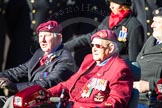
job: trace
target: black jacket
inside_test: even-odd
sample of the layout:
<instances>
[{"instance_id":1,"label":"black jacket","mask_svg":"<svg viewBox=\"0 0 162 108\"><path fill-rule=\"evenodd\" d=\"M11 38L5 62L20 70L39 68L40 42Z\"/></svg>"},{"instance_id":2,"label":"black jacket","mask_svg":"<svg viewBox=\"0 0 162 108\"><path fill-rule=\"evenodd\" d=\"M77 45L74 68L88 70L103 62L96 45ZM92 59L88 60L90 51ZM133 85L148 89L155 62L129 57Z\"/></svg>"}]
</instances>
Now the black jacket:
<instances>
[{"instance_id":1,"label":"black jacket","mask_svg":"<svg viewBox=\"0 0 162 108\"><path fill-rule=\"evenodd\" d=\"M53 59L50 58L48 59L49 63L47 64L45 64L41 66L39 66L39 62L44 53L41 49L39 49L36 51L31 59L25 63L18 66L14 68L9 69L0 73L0 77L5 77L7 78L14 83L16 83L18 90L21 90L25 88L34 84L37 84L43 87L48 88L49 88L55 85L61 81L65 81L66 80L72 75L73 75L76 70L75 65L73 58L70 53L62 48L51 55L55 58Z\"/></svg>"}]
</instances>

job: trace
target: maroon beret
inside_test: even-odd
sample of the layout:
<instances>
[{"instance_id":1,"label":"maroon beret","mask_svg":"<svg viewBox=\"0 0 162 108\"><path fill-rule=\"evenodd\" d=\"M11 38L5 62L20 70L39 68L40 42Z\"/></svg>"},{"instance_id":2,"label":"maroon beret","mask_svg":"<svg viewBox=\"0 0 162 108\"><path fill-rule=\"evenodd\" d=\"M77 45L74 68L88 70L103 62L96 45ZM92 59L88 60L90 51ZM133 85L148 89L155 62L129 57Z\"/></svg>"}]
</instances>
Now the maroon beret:
<instances>
[{"instance_id":1,"label":"maroon beret","mask_svg":"<svg viewBox=\"0 0 162 108\"><path fill-rule=\"evenodd\" d=\"M62 31L62 29L60 25L59 26L58 22L50 20L50 21L45 22L39 25L36 30L36 33L39 33L41 31L51 32L58 33Z\"/></svg>"},{"instance_id":2,"label":"maroon beret","mask_svg":"<svg viewBox=\"0 0 162 108\"><path fill-rule=\"evenodd\" d=\"M91 36L91 40L93 40L95 38L99 38L108 40L113 41L117 41L117 38L114 32L110 30L101 30L97 32Z\"/></svg>"}]
</instances>

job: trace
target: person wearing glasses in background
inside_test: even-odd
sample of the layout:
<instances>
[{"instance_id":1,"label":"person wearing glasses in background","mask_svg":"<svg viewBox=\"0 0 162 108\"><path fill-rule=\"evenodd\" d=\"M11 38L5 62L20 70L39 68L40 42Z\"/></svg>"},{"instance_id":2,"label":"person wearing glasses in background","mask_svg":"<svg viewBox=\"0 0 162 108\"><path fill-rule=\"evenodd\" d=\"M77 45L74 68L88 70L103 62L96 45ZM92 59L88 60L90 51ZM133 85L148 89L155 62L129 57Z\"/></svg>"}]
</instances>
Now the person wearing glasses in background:
<instances>
[{"instance_id":1,"label":"person wearing glasses in background","mask_svg":"<svg viewBox=\"0 0 162 108\"><path fill-rule=\"evenodd\" d=\"M73 108L82 108L80 107L87 108L97 107L104 108L106 107L111 108L126 108L128 104L131 94L133 87L133 77L132 73L129 68L125 62L119 55L118 48L115 42L117 41L116 36L112 31L108 30L100 30L91 36L91 38L92 54L87 54L79 69L71 78L64 82L62 82L55 86L48 89L49 93L53 96L57 96L61 93L62 89L65 89L65 94L68 93L70 97L68 101L70 105L71 103Z\"/></svg>"},{"instance_id":2,"label":"person wearing glasses in background","mask_svg":"<svg viewBox=\"0 0 162 108\"><path fill-rule=\"evenodd\" d=\"M37 49L32 58L23 64L20 64L19 66L5 70L5 71L0 72L0 89L3 89L8 92L5 95L9 96L14 94L30 86L35 85L40 85L40 86L45 88L49 88L59 83L59 82L67 80L71 75L73 75L76 70L75 66L75 62L70 52L64 49L64 47L62 43L62 35L61 33L62 29L58 23L57 21L52 20L39 24L36 30L40 47L41 48Z\"/></svg>"}]
</instances>

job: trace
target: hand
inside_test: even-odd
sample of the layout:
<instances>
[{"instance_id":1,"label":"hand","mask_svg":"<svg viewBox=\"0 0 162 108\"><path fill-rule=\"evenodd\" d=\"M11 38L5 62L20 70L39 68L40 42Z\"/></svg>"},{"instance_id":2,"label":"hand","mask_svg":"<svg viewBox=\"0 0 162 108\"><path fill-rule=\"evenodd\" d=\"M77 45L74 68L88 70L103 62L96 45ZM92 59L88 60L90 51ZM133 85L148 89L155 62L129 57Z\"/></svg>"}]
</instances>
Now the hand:
<instances>
[{"instance_id":1,"label":"hand","mask_svg":"<svg viewBox=\"0 0 162 108\"><path fill-rule=\"evenodd\" d=\"M138 81L135 81L133 84L133 88L139 89L137 90L141 93L142 93L150 91L149 90L149 82L147 81L142 80Z\"/></svg>"},{"instance_id":2,"label":"hand","mask_svg":"<svg viewBox=\"0 0 162 108\"><path fill-rule=\"evenodd\" d=\"M18 92L17 88L15 83L13 83L7 78L0 78L0 88L3 89L4 95L6 96L10 96L16 93L17 92Z\"/></svg>"},{"instance_id":3,"label":"hand","mask_svg":"<svg viewBox=\"0 0 162 108\"><path fill-rule=\"evenodd\" d=\"M10 85L12 82L7 78L0 78L0 88L3 89Z\"/></svg>"}]
</instances>

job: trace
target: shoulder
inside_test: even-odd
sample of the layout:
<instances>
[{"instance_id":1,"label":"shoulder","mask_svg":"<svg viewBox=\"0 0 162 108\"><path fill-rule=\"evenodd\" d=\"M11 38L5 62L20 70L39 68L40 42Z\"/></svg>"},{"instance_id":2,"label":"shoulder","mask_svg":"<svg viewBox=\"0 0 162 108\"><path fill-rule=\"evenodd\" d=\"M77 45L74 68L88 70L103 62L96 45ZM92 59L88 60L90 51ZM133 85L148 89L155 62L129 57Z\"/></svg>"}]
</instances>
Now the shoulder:
<instances>
[{"instance_id":1,"label":"shoulder","mask_svg":"<svg viewBox=\"0 0 162 108\"><path fill-rule=\"evenodd\" d=\"M130 24L135 24L133 26L142 26L142 25L135 16L131 16L129 21ZM132 26L132 25L131 25Z\"/></svg>"},{"instance_id":2,"label":"shoulder","mask_svg":"<svg viewBox=\"0 0 162 108\"><path fill-rule=\"evenodd\" d=\"M92 54L87 54L84 59L85 61L85 59L92 60L93 60L93 58Z\"/></svg>"},{"instance_id":3,"label":"shoulder","mask_svg":"<svg viewBox=\"0 0 162 108\"><path fill-rule=\"evenodd\" d=\"M39 49L37 49L34 53L34 55L43 55L44 53L40 47Z\"/></svg>"},{"instance_id":4,"label":"shoulder","mask_svg":"<svg viewBox=\"0 0 162 108\"><path fill-rule=\"evenodd\" d=\"M146 42L152 40L157 40L152 36L150 36L147 40Z\"/></svg>"},{"instance_id":5,"label":"shoulder","mask_svg":"<svg viewBox=\"0 0 162 108\"><path fill-rule=\"evenodd\" d=\"M84 58L84 59L82 63L83 66L83 64L86 65L84 64L88 65L92 63L93 62L94 62L92 54L87 54Z\"/></svg>"},{"instance_id":6,"label":"shoulder","mask_svg":"<svg viewBox=\"0 0 162 108\"><path fill-rule=\"evenodd\" d=\"M122 65L127 67L128 66L125 60L119 56L116 56L114 57L117 64L120 64L120 67Z\"/></svg>"}]
</instances>

